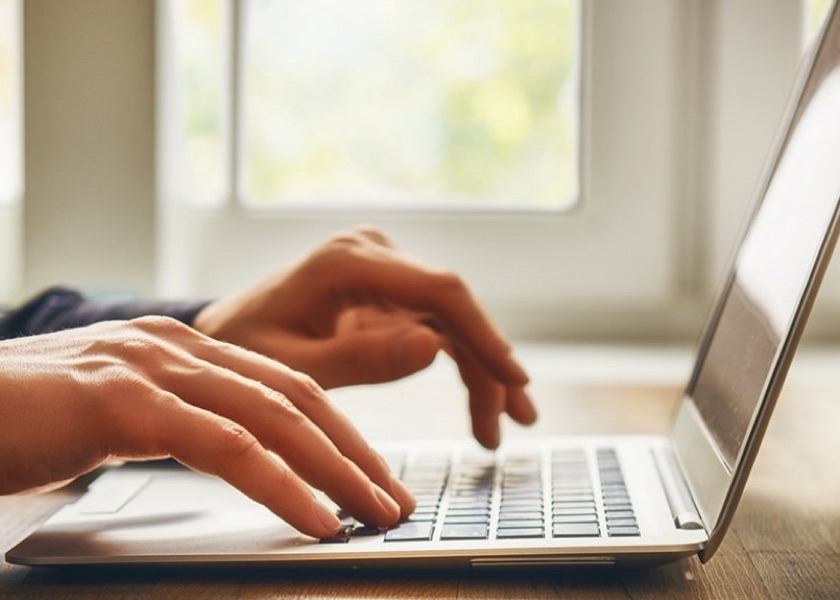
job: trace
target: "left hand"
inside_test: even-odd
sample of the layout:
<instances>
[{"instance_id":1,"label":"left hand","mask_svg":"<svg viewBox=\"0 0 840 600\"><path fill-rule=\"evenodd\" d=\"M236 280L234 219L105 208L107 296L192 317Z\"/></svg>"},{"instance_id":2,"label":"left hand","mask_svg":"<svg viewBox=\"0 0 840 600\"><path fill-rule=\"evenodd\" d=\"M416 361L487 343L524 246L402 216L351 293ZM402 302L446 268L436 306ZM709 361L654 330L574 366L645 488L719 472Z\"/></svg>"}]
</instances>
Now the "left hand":
<instances>
[{"instance_id":1,"label":"left hand","mask_svg":"<svg viewBox=\"0 0 840 600\"><path fill-rule=\"evenodd\" d=\"M427 367L441 349L454 358L468 391L474 436L486 447L495 448L500 442L499 417L504 411L519 423L530 424L536 419L536 412L524 389L529 377L511 355L511 349L458 276L414 261L377 230L364 228L331 239L292 267L237 295L211 303L198 314L193 325L201 333L257 351L311 376L325 388L396 380Z\"/></svg>"}]
</instances>

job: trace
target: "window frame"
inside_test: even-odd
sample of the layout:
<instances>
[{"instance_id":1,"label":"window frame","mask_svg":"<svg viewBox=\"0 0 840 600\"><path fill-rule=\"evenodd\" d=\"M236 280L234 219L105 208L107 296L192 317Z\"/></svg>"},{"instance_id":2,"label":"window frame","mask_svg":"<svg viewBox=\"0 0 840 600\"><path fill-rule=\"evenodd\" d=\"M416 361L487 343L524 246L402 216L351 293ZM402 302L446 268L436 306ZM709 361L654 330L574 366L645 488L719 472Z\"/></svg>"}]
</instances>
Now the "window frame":
<instances>
[{"instance_id":1,"label":"window frame","mask_svg":"<svg viewBox=\"0 0 840 600\"><path fill-rule=\"evenodd\" d=\"M382 227L415 256L462 273L505 331L517 338L600 337L679 337L696 331L750 199L744 190L747 174L733 182L715 152L730 156L747 148L751 162L750 187L755 182L767 142L731 143L716 127L746 102L726 87L731 55L722 60L721 51L735 52L752 27L750 11L762 11L785 37L784 47L800 43L800 26L787 24L791 3L749 0L737 11L721 0L708 3L649 0L581 2L580 203L569 214L542 210L441 211L437 210L360 211L287 208L248 208L231 192L224 205L214 210L197 209L182 202L172 176L171 81L167 81L166 0L159 0L158 74L159 80L159 241L158 288L163 294L215 296L247 284L281 266L334 233L366 222ZM786 92L797 56L776 66L766 64L761 81L779 80ZM238 190L236 162L242 160L236 127L230 127L229 159L231 190ZM231 52L229 81L233 82L229 119L238 113L236 94L241 85L237 52ZM783 102L765 110L756 120L769 141ZM228 0L232 15L229 41L237 48L240 0ZM754 55L734 56L734 71L748 72Z\"/></svg>"},{"instance_id":2,"label":"window frame","mask_svg":"<svg viewBox=\"0 0 840 600\"><path fill-rule=\"evenodd\" d=\"M9 0L12 14L11 28L13 33L11 42L14 46L12 52L12 79L9 83L16 111L12 134L12 139L4 140L12 153L17 154L15 168L16 172L7 190L0 189L0 257L0 303L14 302L20 294L22 281L22 223L23 219L22 202L24 192L23 175L23 112L24 108L23 91L23 0Z\"/></svg>"}]
</instances>

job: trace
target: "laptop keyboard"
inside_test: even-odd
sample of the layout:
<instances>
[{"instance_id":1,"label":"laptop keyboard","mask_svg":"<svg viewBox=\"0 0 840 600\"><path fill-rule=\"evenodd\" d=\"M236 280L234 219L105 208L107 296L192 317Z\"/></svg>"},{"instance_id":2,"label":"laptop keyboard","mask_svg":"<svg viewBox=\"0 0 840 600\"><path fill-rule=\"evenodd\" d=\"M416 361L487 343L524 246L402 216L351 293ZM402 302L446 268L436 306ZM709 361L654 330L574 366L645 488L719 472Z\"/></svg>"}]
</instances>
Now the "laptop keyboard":
<instances>
[{"instance_id":1,"label":"laptop keyboard","mask_svg":"<svg viewBox=\"0 0 840 600\"><path fill-rule=\"evenodd\" d=\"M615 450L611 448L596 448L593 462L584 448L558 448L550 451L549 461L541 454L512 451L502 461L487 453L461 456L456 463L446 454L422 454L411 457L389 457L392 468L417 498L417 509L407 520L387 530L366 526L341 513L342 529L339 536L321 541L325 543L345 543L356 537L384 534L384 542L525 539L639 536L640 531Z\"/></svg>"}]
</instances>

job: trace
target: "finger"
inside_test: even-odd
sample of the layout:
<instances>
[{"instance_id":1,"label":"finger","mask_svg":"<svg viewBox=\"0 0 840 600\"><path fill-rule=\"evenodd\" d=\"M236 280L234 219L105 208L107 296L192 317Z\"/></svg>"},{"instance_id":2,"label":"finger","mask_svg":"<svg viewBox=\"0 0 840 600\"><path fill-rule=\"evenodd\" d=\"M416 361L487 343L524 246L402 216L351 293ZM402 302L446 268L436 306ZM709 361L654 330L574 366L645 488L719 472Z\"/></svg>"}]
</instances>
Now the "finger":
<instances>
[{"instance_id":1,"label":"finger","mask_svg":"<svg viewBox=\"0 0 840 600\"><path fill-rule=\"evenodd\" d=\"M383 526L396 523L402 510L387 493L371 482L368 476L351 460L342 455L327 435L280 392L232 370L191 357L185 357L183 362L192 361L191 367L200 372L200 377L183 377L183 372L166 370L156 375L158 382L193 405L227 418L239 424L255 436L264 447L277 453L297 475L314 487L322 490L339 505L365 523ZM298 404L306 401L298 396L313 394L312 390L281 381L297 375L290 372L278 374L276 364L272 364L274 375L268 377L266 372L259 373L263 380L277 380L277 387L288 389L294 387Z\"/></svg>"},{"instance_id":2,"label":"finger","mask_svg":"<svg viewBox=\"0 0 840 600\"><path fill-rule=\"evenodd\" d=\"M305 338L295 342L293 346L307 348L302 357L303 370L311 374L325 387L383 382L407 376L429 365L438 350L452 347L453 342L425 324L430 319L425 315L399 309L384 311L378 307L363 306L349 309L343 313L336 328L338 333L346 337L333 353L327 349L334 344L334 340L315 340ZM429 337L427 342L435 344L430 348L425 342L425 334L416 340L407 336L396 341L394 351L389 353L387 348L382 356L360 338L353 337L350 332L356 332L378 327L382 329L391 328L399 336L407 323L422 329ZM532 424L537 418L536 409L522 386L510 386L506 391L505 411L516 421L523 424ZM382 331L383 343L388 332ZM288 340L281 341L288 346ZM319 369L324 371L322 376Z\"/></svg>"},{"instance_id":3,"label":"finger","mask_svg":"<svg viewBox=\"0 0 840 600\"><path fill-rule=\"evenodd\" d=\"M396 248L396 246L392 240L381 230L371 225L361 225L356 229L356 233L378 244L391 248Z\"/></svg>"},{"instance_id":4,"label":"finger","mask_svg":"<svg viewBox=\"0 0 840 600\"><path fill-rule=\"evenodd\" d=\"M355 296L363 297L373 295L406 308L431 314L447 334L468 348L480 363L501 382L511 385L525 385L528 381L527 374L511 355L511 348L486 315L462 280L454 274L429 268L410 260L403 254L380 245L369 243L342 257L342 268L336 272L337 284Z\"/></svg>"},{"instance_id":5,"label":"finger","mask_svg":"<svg viewBox=\"0 0 840 600\"><path fill-rule=\"evenodd\" d=\"M414 510L415 500L403 484L393 477L384 459L374 451L350 421L336 408L323 391L311 378L293 371L284 365L234 346L222 346L209 340L198 352L205 354L212 361L236 370L249 378L262 381L268 386L285 394L332 442L341 454L357 465L375 483L390 494L399 503L402 516L406 516Z\"/></svg>"},{"instance_id":6,"label":"finger","mask_svg":"<svg viewBox=\"0 0 840 600\"><path fill-rule=\"evenodd\" d=\"M383 489L388 491L400 506L402 519L409 516L416 508L416 501L413 495L398 478L393 475L384 459L375 451L370 446L359 432L341 412L337 410L324 392L310 394L302 393L307 389L316 387L314 381L305 376L295 380L300 392L289 391L289 396L299 399L297 406L308 417L330 438L342 454L359 466L377 484Z\"/></svg>"},{"instance_id":7,"label":"finger","mask_svg":"<svg viewBox=\"0 0 840 600\"><path fill-rule=\"evenodd\" d=\"M499 418L505 407L505 388L499 383L488 375L481 365L470 355L462 350L452 347L451 352L468 391L471 420L474 437L485 447L491 449L498 448L500 441L500 433Z\"/></svg>"},{"instance_id":8,"label":"finger","mask_svg":"<svg viewBox=\"0 0 840 600\"><path fill-rule=\"evenodd\" d=\"M537 419L537 410L523 387L511 387L506 390L506 412L517 422L524 425L529 425L534 423Z\"/></svg>"},{"instance_id":9,"label":"finger","mask_svg":"<svg viewBox=\"0 0 840 600\"><path fill-rule=\"evenodd\" d=\"M169 455L192 469L219 477L271 510L301 532L316 537L329 537L337 533L340 523L333 513L314 499L310 489L293 473L275 458L242 426L228 419L184 402L175 395L153 389L147 397L154 406L143 405L141 414L134 413L127 423L118 429L119 435L113 442L117 455L135 457Z\"/></svg>"},{"instance_id":10,"label":"finger","mask_svg":"<svg viewBox=\"0 0 840 600\"><path fill-rule=\"evenodd\" d=\"M421 325L403 323L383 328L362 330L327 339L296 338L294 344L295 360L302 370L308 373L326 388L387 382L402 378L424 369L433 362L442 345L439 334Z\"/></svg>"},{"instance_id":11,"label":"finger","mask_svg":"<svg viewBox=\"0 0 840 600\"><path fill-rule=\"evenodd\" d=\"M345 457L363 471L371 481L384 490L399 504L399 513L405 516L413 511L415 503L414 498L403 485L392 477L386 463L367 443L348 419L335 408L321 388L310 378L262 355L231 345L219 342L195 332L190 338L182 341L194 357L236 372L253 381L260 381L270 388L284 394L332 443L340 455L336 462L346 463ZM360 503L357 499L359 492L348 486L327 479L320 488L333 498L344 498L359 514L364 515L372 522L383 522L368 513L372 510L363 506L371 498ZM273 439L279 435L276 429L265 430L265 420L260 412L256 411L249 419L256 419L254 427L264 435L264 439ZM316 462L304 467L311 478L326 464L326 459L311 451L307 455ZM387 499L377 496L380 504L388 504ZM247 405L247 402L237 402L236 405ZM354 494L348 497L341 494Z\"/></svg>"}]
</instances>

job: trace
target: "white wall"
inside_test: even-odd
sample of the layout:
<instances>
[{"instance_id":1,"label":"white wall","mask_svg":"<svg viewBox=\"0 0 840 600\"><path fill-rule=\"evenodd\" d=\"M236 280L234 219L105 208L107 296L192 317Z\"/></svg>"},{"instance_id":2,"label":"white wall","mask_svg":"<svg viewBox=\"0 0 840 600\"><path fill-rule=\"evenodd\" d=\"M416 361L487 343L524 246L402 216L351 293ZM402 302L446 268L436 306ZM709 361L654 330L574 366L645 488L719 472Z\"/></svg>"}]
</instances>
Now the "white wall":
<instances>
[{"instance_id":1,"label":"white wall","mask_svg":"<svg viewBox=\"0 0 840 600\"><path fill-rule=\"evenodd\" d=\"M155 233L154 208L154 4L152 0L26 0L24 7L25 120L24 289L28 293L50 284L65 283L97 289L135 291L147 294L153 292Z\"/></svg>"}]
</instances>

